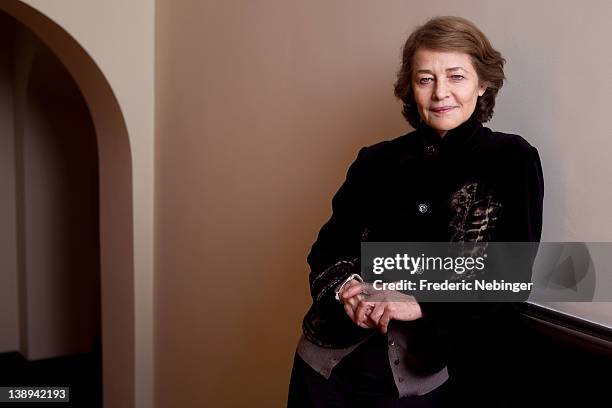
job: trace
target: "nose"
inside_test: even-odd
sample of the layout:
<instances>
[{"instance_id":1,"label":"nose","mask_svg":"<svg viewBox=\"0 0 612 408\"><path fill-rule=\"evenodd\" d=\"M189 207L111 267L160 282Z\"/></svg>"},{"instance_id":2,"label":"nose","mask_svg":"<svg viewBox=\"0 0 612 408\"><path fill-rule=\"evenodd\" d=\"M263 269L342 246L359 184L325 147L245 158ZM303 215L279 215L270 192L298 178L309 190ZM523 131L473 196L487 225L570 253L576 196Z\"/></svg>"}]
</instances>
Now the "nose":
<instances>
[{"instance_id":1,"label":"nose","mask_svg":"<svg viewBox=\"0 0 612 408\"><path fill-rule=\"evenodd\" d=\"M445 80L440 80L435 82L435 86L434 91L432 95L435 99L440 100L445 99L448 95L449 89L447 84Z\"/></svg>"}]
</instances>

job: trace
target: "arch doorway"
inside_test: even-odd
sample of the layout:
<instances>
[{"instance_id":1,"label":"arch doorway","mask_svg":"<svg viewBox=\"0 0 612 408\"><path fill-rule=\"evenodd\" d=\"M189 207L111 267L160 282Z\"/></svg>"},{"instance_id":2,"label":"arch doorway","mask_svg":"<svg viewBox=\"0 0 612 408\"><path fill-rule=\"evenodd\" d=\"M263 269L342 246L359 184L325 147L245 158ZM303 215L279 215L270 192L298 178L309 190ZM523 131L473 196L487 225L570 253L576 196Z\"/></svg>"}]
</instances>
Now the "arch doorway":
<instances>
[{"instance_id":1,"label":"arch doorway","mask_svg":"<svg viewBox=\"0 0 612 408\"><path fill-rule=\"evenodd\" d=\"M101 395L107 407L134 407L134 291L132 205L132 166L127 128L117 100L103 74L83 48L59 26L32 8L18 1L6 1L0 5L1 48L0 57L0 115L2 163L0 186L4 198L1 211L5 228L0 238L2 293L0 352L16 351L32 362L90 353L87 363L95 370L101 347ZM87 384L93 387L87 393L95 393L95 382ZM83 363L76 362L77 369L83 369ZM71 392L76 398L78 389Z\"/></svg>"}]
</instances>

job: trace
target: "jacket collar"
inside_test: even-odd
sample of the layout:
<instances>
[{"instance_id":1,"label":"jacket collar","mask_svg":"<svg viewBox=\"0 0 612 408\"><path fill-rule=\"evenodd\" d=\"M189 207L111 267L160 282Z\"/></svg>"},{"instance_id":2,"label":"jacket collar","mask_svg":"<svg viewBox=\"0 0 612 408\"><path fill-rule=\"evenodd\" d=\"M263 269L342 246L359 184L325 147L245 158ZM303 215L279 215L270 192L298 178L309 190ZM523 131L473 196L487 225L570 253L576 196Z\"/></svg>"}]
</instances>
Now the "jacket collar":
<instances>
[{"instance_id":1,"label":"jacket collar","mask_svg":"<svg viewBox=\"0 0 612 408\"><path fill-rule=\"evenodd\" d=\"M423 150L423 155L426 157L431 156L439 152L443 152L451 155L468 153L477 149L479 131L483 125L477 120L475 112L464 122L457 127L448 131L444 137L440 136L437 131L422 122L417 131L422 142Z\"/></svg>"}]
</instances>

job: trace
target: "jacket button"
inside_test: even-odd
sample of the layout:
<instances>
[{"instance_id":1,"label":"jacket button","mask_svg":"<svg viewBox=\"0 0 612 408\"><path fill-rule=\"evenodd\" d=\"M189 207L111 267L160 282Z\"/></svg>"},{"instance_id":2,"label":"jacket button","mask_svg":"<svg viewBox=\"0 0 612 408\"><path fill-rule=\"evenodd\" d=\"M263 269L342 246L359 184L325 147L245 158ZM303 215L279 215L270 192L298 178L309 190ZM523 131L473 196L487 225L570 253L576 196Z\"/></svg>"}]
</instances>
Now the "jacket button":
<instances>
[{"instance_id":1,"label":"jacket button","mask_svg":"<svg viewBox=\"0 0 612 408\"><path fill-rule=\"evenodd\" d=\"M403 382L403 378L401 377L399 377L398 380L399 382Z\"/></svg>"},{"instance_id":2,"label":"jacket button","mask_svg":"<svg viewBox=\"0 0 612 408\"><path fill-rule=\"evenodd\" d=\"M395 342L393 340L389 340L388 344L391 346L394 346L395 344Z\"/></svg>"},{"instance_id":3,"label":"jacket button","mask_svg":"<svg viewBox=\"0 0 612 408\"><path fill-rule=\"evenodd\" d=\"M426 213L429 209L429 206L425 203L420 203L418 206L418 211L422 214Z\"/></svg>"},{"instance_id":4,"label":"jacket button","mask_svg":"<svg viewBox=\"0 0 612 408\"><path fill-rule=\"evenodd\" d=\"M399 365L400 362L399 359L396 359L394 362L395 365Z\"/></svg>"}]
</instances>

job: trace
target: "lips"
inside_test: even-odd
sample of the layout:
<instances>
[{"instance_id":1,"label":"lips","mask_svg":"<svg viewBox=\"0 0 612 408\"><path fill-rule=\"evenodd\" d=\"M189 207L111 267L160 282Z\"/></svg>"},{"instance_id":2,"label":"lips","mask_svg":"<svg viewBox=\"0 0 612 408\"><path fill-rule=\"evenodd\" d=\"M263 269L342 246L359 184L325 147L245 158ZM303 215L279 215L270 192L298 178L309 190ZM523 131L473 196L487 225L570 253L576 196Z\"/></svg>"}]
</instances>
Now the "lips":
<instances>
[{"instance_id":1,"label":"lips","mask_svg":"<svg viewBox=\"0 0 612 408\"><path fill-rule=\"evenodd\" d=\"M445 113L450 111L456 108L455 106L445 106L447 107L432 108L431 111L437 113Z\"/></svg>"}]
</instances>

